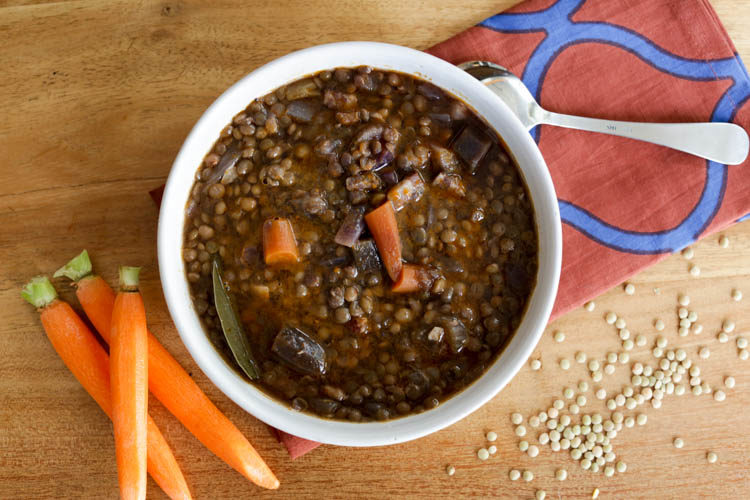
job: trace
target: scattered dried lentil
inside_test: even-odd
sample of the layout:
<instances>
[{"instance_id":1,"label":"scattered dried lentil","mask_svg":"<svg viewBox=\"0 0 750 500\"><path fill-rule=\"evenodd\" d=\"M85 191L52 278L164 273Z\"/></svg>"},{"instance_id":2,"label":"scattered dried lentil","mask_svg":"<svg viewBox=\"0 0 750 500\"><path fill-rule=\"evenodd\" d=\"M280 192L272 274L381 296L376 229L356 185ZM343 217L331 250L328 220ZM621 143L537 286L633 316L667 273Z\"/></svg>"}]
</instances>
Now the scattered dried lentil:
<instances>
[{"instance_id":1,"label":"scattered dried lentil","mask_svg":"<svg viewBox=\"0 0 750 500\"><path fill-rule=\"evenodd\" d=\"M735 324L733 320L725 319L722 323L722 331L729 333L733 332L735 328Z\"/></svg>"}]
</instances>

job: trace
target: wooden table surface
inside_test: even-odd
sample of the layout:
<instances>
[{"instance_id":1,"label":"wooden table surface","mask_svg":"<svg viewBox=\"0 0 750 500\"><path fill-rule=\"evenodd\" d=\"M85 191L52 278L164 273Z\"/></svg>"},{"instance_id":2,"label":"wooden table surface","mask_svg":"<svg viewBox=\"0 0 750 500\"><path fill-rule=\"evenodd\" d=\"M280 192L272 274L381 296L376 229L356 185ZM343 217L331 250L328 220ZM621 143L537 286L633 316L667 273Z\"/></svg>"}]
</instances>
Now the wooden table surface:
<instances>
[{"instance_id":1,"label":"wooden table surface","mask_svg":"<svg viewBox=\"0 0 750 500\"><path fill-rule=\"evenodd\" d=\"M50 273L85 246L93 256L95 267L111 281L118 263L140 264L152 330L220 407L254 443L283 483L277 492L261 492L205 449L153 399L150 409L175 452L196 498L280 497L530 497L540 487L552 498L585 498L598 486L604 498L740 498L750 492L750 362L739 361L734 343L720 344L714 340L722 318L734 318L740 332L750 330L750 221L728 230L731 246L722 250L715 236L695 246L695 260L704 271L699 278L689 277L686 260L676 255L632 279L637 294L628 297L619 286L598 299L595 312L574 311L548 327L565 331L568 340L557 345L547 333L537 349L545 367L536 373L526 367L501 394L470 417L427 438L391 447L352 449L325 446L293 462L264 426L219 392L194 365L170 321L158 281L155 237L158 212L146 192L162 183L185 136L207 105L229 85L261 64L293 50L319 43L355 39L379 40L423 49L516 2L512 0L476 0L471 2L333 1L220 2L91 0L59 2L0 0L0 150L3 154L0 187L0 499L43 498L116 498L117 484L111 424L61 363L42 331L36 312L19 298L19 289L32 275ZM668 396L659 411L646 404L647 426L624 429L613 442L616 455L629 464L628 471L613 478L583 471L565 452L554 454L547 447L533 460L519 452L508 414L517 410L527 415L548 408L564 387L587 377L581 364L562 372L556 362L581 350L598 357L619 347L614 330L601 319L611 309L627 318L630 329L654 336L651 321L662 316L670 342L684 345L712 386L719 387L725 375L735 375L737 386L721 404L706 396ZM750 3L744 0L711 0L742 55L750 62ZM705 332L682 339L676 336L676 293L689 292ZM482 463L474 455L489 429L498 432L498 454ZM536 478L530 483L509 481L511 467L533 470ZM624 368L603 382L612 391L627 380ZM711 345L711 358L702 361L694 354L700 345ZM650 360L647 347L633 350L633 360ZM571 473L565 483L553 479L558 466ZM745 301L732 302L730 290L745 289ZM149 479L149 497L163 498L161 490ZM671 444L674 436L682 436L686 446L678 451ZM706 463L707 450L718 452L718 464ZM589 408L604 409L589 390ZM449 463L458 469L452 478L443 471ZM64 297L72 298L70 289L60 285Z\"/></svg>"}]
</instances>

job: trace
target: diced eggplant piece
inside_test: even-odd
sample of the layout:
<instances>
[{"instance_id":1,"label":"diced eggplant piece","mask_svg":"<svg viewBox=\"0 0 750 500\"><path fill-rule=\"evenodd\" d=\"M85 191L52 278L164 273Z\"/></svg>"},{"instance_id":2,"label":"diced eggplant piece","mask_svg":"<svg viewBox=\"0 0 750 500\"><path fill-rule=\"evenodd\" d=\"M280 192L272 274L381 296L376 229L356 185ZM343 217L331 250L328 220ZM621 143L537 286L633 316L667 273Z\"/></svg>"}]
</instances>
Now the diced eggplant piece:
<instances>
[{"instance_id":1,"label":"diced eggplant piece","mask_svg":"<svg viewBox=\"0 0 750 500\"><path fill-rule=\"evenodd\" d=\"M290 102L286 108L286 114L295 121L301 123L307 123L311 122L313 118L320 108L318 103L313 99L301 99Z\"/></svg>"},{"instance_id":2,"label":"diced eggplant piece","mask_svg":"<svg viewBox=\"0 0 750 500\"><path fill-rule=\"evenodd\" d=\"M431 147L431 159L433 166L437 168L440 171L450 173L458 171L460 164L456 155L453 151L434 144Z\"/></svg>"},{"instance_id":3,"label":"diced eggplant piece","mask_svg":"<svg viewBox=\"0 0 750 500\"><path fill-rule=\"evenodd\" d=\"M450 348L453 353L456 354L461 352L468 341L468 333L463 323L458 318L452 317L446 317L442 322L442 326L445 331L445 337Z\"/></svg>"},{"instance_id":4,"label":"diced eggplant piece","mask_svg":"<svg viewBox=\"0 0 750 500\"><path fill-rule=\"evenodd\" d=\"M427 98L428 100L435 101L442 99L444 95L441 89L430 83L425 82L420 84L417 88L417 92Z\"/></svg>"},{"instance_id":5,"label":"diced eggplant piece","mask_svg":"<svg viewBox=\"0 0 750 500\"><path fill-rule=\"evenodd\" d=\"M375 159L375 164L372 170L377 172L387 166L394 161L394 154L389 150L384 147L380 153L379 153Z\"/></svg>"},{"instance_id":6,"label":"diced eggplant piece","mask_svg":"<svg viewBox=\"0 0 750 500\"><path fill-rule=\"evenodd\" d=\"M392 203L395 210L400 211L407 203L417 202L421 199L425 192L426 187L424 182L418 173L414 173L406 178L389 190L387 197Z\"/></svg>"},{"instance_id":7,"label":"diced eggplant piece","mask_svg":"<svg viewBox=\"0 0 750 500\"><path fill-rule=\"evenodd\" d=\"M352 140L352 144L356 144L363 141L379 140L382 136L385 129L385 125L380 122L372 122L374 123L369 123L361 127L355 134Z\"/></svg>"},{"instance_id":8,"label":"diced eggplant piece","mask_svg":"<svg viewBox=\"0 0 750 500\"><path fill-rule=\"evenodd\" d=\"M340 111L350 111L356 108L358 101L357 96L354 94L345 93L337 90L326 89L323 94L323 103L326 107Z\"/></svg>"},{"instance_id":9,"label":"diced eggplant piece","mask_svg":"<svg viewBox=\"0 0 750 500\"><path fill-rule=\"evenodd\" d=\"M389 169L379 173L380 177L387 186L392 186L398 184L398 176L397 172L393 169Z\"/></svg>"},{"instance_id":10,"label":"diced eggplant piece","mask_svg":"<svg viewBox=\"0 0 750 500\"><path fill-rule=\"evenodd\" d=\"M377 247L373 240L369 239L367 240L360 240L356 242L352 248L356 267L360 273L379 271L381 268L381 263Z\"/></svg>"},{"instance_id":11,"label":"diced eggplant piece","mask_svg":"<svg viewBox=\"0 0 750 500\"><path fill-rule=\"evenodd\" d=\"M338 244L352 248L358 240L363 231L365 226L362 214L356 211L351 211L344 219L333 240Z\"/></svg>"},{"instance_id":12,"label":"diced eggplant piece","mask_svg":"<svg viewBox=\"0 0 750 500\"><path fill-rule=\"evenodd\" d=\"M346 189L349 191L363 191L377 189L381 188L381 181L377 174L370 172L366 172L358 175L351 176L346 179Z\"/></svg>"},{"instance_id":13,"label":"diced eggplant piece","mask_svg":"<svg viewBox=\"0 0 750 500\"><path fill-rule=\"evenodd\" d=\"M482 132L470 126L466 126L456 139L452 146L453 151L469 166L470 171L475 171L484 156L490 148L492 144L491 140Z\"/></svg>"},{"instance_id":14,"label":"diced eggplant piece","mask_svg":"<svg viewBox=\"0 0 750 500\"><path fill-rule=\"evenodd\" d=\"M277 335L272 346L272 351L283 361L296 371L302 374L317 375L324 375L327 369L326 362L326 356L324 348L307 334L297 328L289 327L284 327Z\"/></svg>"},{"instance_id":15,"label":"diced eggplant piece","mask_svg":"<svg viewBox=\"0 0 750 500\"><path fill-rule=\"evenodd\" d=\"M349 200L350 204L355 205L360 205L368 201L369 197L365 191L349 191Z\"/></svg>"},{"instance_id":16,"label":"diced eggplant piece","mask_svg":"<svg viewBox=\"0 0 750 500\"><path fill-rule=\"evenodd\" d=\"M444 190L456 197L463 198L466 196L466 188L460 175L453 174L449 174L442 172L433 180L432 184L433 186Z\"/></svg>"},{"instance_id":17,"label":"diced eggplant piece","mask_svg":"<svg viewBox=\"0 0 750 500\"><path fill-rule=\"evenodd\" d=\"M241 151L237 145L232 144L221 157L217 165L206 182L207 187L215 183L221 179L224 184L229 183L224 181L224 177L228 169L233 168L239 160L241 156Z\"/></svg>"},{"instance_id":18,"label":"diced eggplant piece","mask_svg":"<svg viewBox=\"0 0 750 500\"><path fill-rule=\"evenodd\" d=\"M436 113L429 113L428 115L432 121L442 126L446 127L450 125L452 121L451 115L448 113L440 113L434 112Z\"/></svg>"},{"instance_id":19,"label":"diced eggplant piece","mask_svg":"<svg viewBox=\"0 0 750 500\"><path fill-rule=\"evenodd\" d=\"M292 83L287 86L285 93L287 100L293 101L296 100L320 95L320 91L312 78L307 78Z\"/></svg>"}]
</instances>

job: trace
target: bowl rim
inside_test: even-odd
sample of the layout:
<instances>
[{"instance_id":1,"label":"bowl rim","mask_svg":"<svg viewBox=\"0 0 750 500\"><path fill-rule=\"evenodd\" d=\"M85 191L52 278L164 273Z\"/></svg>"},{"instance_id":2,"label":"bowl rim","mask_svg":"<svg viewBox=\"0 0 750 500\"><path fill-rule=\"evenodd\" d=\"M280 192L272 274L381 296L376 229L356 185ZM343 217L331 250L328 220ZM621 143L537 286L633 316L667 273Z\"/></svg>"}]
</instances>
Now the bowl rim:
<instances>
[{"instance_id":1,"label":"bowl rim","mask_svg":"<svg viewBox=\"0 0 750 500\"><path fill-rule=\"evenodd\" d=\"M473 412L495 396L515 375L531 354L543 332L553 307L559 282L562 254L562 231L556 195L547 166L536 144L520 122L500 99L478 81L452 64L423 52L401 46L376 42L353 41L318 45L287 54L256 69L232 85L211 104L194 125L173 162L165 187L160 211L157 238L159 271L166 303L180 337L199 368L226 396L261 421L284 432L323 443L347 446L373 446L394 444L419 438L449 426ZM435 82L467 103L495 129L494 121L502 121L504 126L501 136L514 156L520 152L528 157L528 163L518 162L534 205L539 248L536 283L521 324L496 360L478 379L433 410L382 422L357 423L326 419L295 411L244 380L218 353L204 332L192 303L181 252L185 207L197 167L225 125L253 99L316 70L366 65L400 71L431 82L444 77L455 84L449 87ZM208 141L209 147L195 152L197 145ZM300 70L317 64L321 67L312 71ZM373 60L390 61L382 64L371 64ZM408 64L413 70L405 69L399 64ZM290 79L279 75L298 74ZM534 176L533 186L529 179L529 174ZM226 119L227 110L234 110Z\"/></svg>"}]
</instances>

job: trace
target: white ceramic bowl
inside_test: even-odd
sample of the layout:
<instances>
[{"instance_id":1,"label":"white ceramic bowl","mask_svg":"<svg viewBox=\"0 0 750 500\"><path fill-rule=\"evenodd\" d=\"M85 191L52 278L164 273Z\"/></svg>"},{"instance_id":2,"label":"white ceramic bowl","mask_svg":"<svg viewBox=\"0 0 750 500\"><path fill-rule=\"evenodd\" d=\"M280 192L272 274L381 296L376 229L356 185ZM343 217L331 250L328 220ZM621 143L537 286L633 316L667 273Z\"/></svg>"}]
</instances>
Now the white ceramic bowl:
<instances>
[{"instance_id":1,"label":"white ceramic bowl","mask_svg":"<svg viewBox=\"0 0 750 500\"><path fill-rule=\"evenodd\" d=\"M162 284L167 304L181 338L199 367L227 396L251 414L270 425L297 436L325 443L349 446L369 446L393 444L419 438L448 426L470 414L494 396L511 380L533 351L547 323L556 294L560 272L562 243L560 219L555 191L545 163L535 143L516 117L491 91L460 69L440 59L416 50L388 44L365 42L345 42L318 46L292 53L271 62L252 72L224 92L203 114L186 139L173 164L162 200L158 232L158 257ZM197 168L225 126L254 99L298 78L327 69L361 65L404 72L427 80L461 98L499 132L521 169L533 202L539 239L539 260L537 283L524 318L514 336L494 364L473 384L435 409L419 414L384 422L353 423L324 419L294 411L271 398L241 378L214 349L202 328L191 301L181 252L186 204Z\"/></svg>"}]
</instances>

